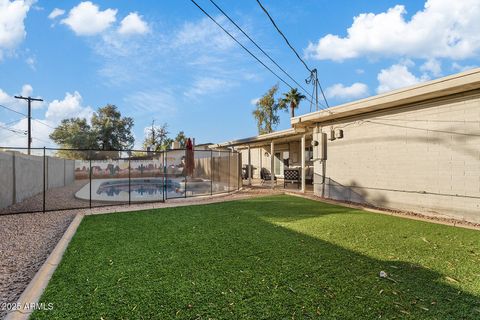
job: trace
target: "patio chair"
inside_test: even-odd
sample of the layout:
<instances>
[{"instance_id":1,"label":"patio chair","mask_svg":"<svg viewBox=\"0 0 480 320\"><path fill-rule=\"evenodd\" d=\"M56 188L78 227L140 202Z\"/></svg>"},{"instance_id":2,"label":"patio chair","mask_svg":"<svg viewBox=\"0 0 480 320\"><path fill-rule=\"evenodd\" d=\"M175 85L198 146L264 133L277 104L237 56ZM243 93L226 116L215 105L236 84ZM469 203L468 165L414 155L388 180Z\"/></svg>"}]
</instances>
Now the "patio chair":
<instances>
[{"instance_id":1,"label":"patio chair","mask_svg":"<svg viewBox=\"0 0 480 320\"><path fill-rule=\"evenodd\" d=\"M300 174L300 170L298 169L284 169L284 188L286 187L287 183L297 183L298 190L300 188L301 180Z\"/></svg>"},{"instance_id":2,"label":"patio chair","mask_svg":"<svg viewBox=\"0 0 480 320\"><path fill-rule=\"evenodd\" d=\"M271 181L272 176L269 170L265 168L262 168L260 172L261 182L262 186L265 182L267 182ZM276 185L277 181L277 177L275 176L274 176L274 182Z\"/></svg>"},{"instance_id":3,"label":"patio chair","mask_svg":"<svg viewBox=\"0 0 480 320\"><path fill-rule=\"evenodd\" d=\"M243 166L241 174L241 178L244 180L248 179L247 169L248 168L244 167Z\"/></svg>"}]
</instances>

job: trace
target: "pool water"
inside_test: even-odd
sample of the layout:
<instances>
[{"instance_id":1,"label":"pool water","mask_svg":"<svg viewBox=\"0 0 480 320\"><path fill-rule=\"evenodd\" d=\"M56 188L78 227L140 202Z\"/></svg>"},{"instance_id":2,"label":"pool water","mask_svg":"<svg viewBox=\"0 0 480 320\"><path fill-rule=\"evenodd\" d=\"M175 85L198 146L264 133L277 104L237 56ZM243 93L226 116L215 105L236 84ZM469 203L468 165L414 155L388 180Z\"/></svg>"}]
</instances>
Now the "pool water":
<instances>
[{"instance_id":1,"label":"pool water","mask_svg":"<svg viewBox=\"0 0 480 320\"><path fill-rule=\"evenodd\" d=\"M193 179L181 177L175 178L154 178L134 178L129 181L128 179L94 179L82 187L74 196L79 199L99 201L112 202L160 201L164 199L180 198L201 195L209 195L212 193L218 193L227 191L227 186L223 183L216 182L214 183L210 180L197 178Z\"/></svg>"},{"instance_id":2,"label":"pool water","mask_svg":"<svg viewBox=\"0 0 480 320\"><path fill-rule=\"evenodd\" d=\"M134 179L132 180L120 180L108 181L101 183L96 192L99 196L103 194L110 197L116 197L122 192L128 193L130 189L131 195L135 197L141 197L146 195L150 196L157 195L162 195L164 187L164 179L144 179L138 180ZM174 181L168 178L165 185L167 193L174 193L179 194L183 193L181 189L181 185L178 181Z\"/></svg>"}]
</instances>

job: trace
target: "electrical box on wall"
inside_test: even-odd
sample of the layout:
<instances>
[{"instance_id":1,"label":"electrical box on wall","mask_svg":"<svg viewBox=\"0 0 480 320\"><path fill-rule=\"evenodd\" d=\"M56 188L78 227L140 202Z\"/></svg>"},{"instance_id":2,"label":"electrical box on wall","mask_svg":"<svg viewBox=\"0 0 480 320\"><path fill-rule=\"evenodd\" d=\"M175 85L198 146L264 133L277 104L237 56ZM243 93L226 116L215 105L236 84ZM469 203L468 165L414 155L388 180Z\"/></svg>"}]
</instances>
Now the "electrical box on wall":
<instances>
[{"instance_id":1,"label":"electrical box on wall","mask_svg":"<svg viewBox=\"0 0 480 320\"><path fill-rule=\"evenodd\" d=\"M327 158L327 135L326 133L318 132L314 132L312 141L313 151L313 160L326 160Z\"/></svg>"}]
</instances>

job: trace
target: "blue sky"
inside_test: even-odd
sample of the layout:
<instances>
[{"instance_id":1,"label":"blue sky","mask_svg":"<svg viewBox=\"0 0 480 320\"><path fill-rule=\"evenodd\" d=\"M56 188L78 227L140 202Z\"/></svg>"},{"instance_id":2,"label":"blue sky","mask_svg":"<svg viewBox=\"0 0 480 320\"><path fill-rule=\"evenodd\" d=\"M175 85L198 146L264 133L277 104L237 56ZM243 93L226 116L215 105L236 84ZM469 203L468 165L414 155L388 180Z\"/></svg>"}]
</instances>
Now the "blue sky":
<instances>
[{"instance_id":1,"label":"blue sky","mask_svg":"<svg viewBox=\"0 0 480 320\"><path fill-rule=\"evenodd\" d=\"M12 98L15 93L42 97L46 102L36 105L32 116L45 124L33 121L33 146L53 146L47 136L63 117L88 117L92 111L108 103L118 105L123 115L134 117L136 146L141 145L145 129L154 119L158 124L167 122L172 136L181 130L199 142L218 142L255 135L256 125L251 113L254 107L252 102L279 81L230 39L188 0L168 1L44 1L0 0L0 104L24 113L27 105ZM480 66L480 4L478 0L368 1L262 0L264 4L294 46L305 59L308 65L319 70L320 81L332 106ZM216 0L217 4L225 11L285 69L301 84L309 74L283 41L254 0L235 1ZM19 114L0 108L0 127L7 127L15 132L0 128L1 145L24 146L27 138L18 132L26 129L26 120ZM268 65L273 65L232 26L208 0L196 1ZM289 128L289 113L282 113L279 129ZM309 103L303 101L297 114L309 113ZM288 87L280 82L280 92L286 92Z\"/></svg>"}]
</instances>

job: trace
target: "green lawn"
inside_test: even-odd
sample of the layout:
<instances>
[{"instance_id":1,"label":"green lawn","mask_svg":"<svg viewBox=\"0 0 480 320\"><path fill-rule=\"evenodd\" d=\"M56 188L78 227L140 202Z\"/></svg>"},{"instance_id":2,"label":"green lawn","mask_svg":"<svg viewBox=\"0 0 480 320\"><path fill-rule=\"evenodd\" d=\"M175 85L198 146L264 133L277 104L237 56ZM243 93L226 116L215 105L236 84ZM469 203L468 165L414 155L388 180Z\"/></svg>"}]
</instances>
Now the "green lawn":
<instances>
[{"instance_id":1,"label":"green lawn","mask_svg":"<svg viewBox=\"0 0 480 320\"><path fill-rule=\"evenodd\" d=\"M40 301L54 304L54 311L35 311L32 319L321 319L480 319L480 232L361 211L288 196L273 196L234 202L85 217ZM380 271L386 271L389 278L379 278Z\"/></svg>"}]
</instances>

